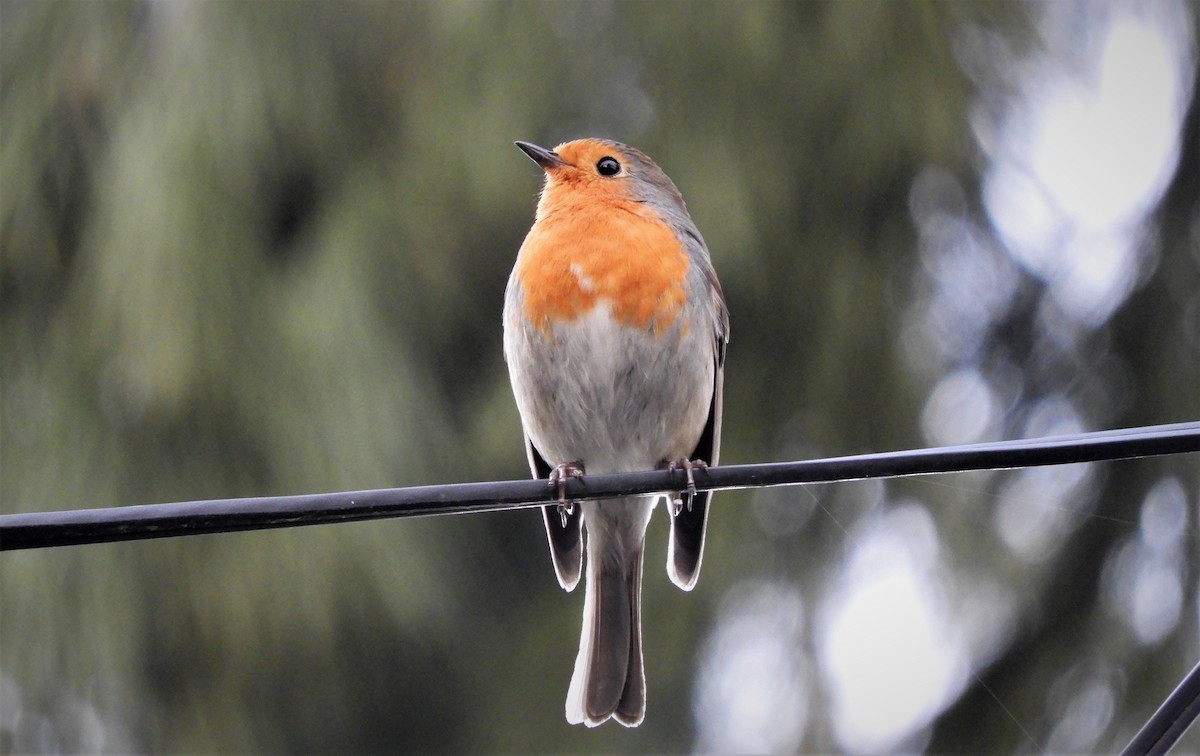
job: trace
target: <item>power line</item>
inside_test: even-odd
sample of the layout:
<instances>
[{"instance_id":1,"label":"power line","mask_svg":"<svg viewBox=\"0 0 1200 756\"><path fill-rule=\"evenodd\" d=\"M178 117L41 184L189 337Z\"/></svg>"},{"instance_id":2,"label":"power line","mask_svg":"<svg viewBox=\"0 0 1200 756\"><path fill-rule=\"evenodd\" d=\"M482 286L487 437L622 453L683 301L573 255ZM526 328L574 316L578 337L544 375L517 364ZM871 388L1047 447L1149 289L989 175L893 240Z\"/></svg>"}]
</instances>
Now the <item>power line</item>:
<instances>
[{"instance_id":1,"label":"power line","mask_svg":"<svg viewBox=\"0 0 1200 756\"><path fill-rule=\"evenodd\" d=\"M293 496L242 498L35 513L0 515L0 551L390 518L492 511L537 506L553 501L545 480L454 484ZM697 488L712 490L786 485L1114 460L1200 451L1200 421L1053 437L862 455L793 462L726 466L694 471ZM1200 713L1200 668L1198 664L1169 696L1124 750L1123 756L1167 753ZM569 479L566 494L574 500L650 493L681 488L684 473L659 471L609 475L589 475L583 480Z\"/></svg>"},{"instance_id":2,"label":"power line","mask_svg":"<svg viewBox=\"0 0 1200 756\"><path fill-rule=\"evenodd\" d=\"M1196 665L1188 674L1135 736L1122 752L1122 756L1157 756L1167 754L1200 713L1200 665Z\"/></svg>"},{"instance_id":3,"label":"power line","mask_svg":"<svg viewBox=\"0 0 1200 756\"><path fill-rule=\"evenodd\" d=\"M0 515L0 551L264 529L402 517L494 511L542 505L553 501L545 480L467 483L291 496L239 498L104 508ZM697 488L711 490L787 485L1112 460L1200 451L1200 421L1052 437L862 455L793 462L722 466L694 472ZM675 490L684 486L684 472L657 471L589 476L568 481L565 494L574 501Z\"/></svg>"}]
</instances>

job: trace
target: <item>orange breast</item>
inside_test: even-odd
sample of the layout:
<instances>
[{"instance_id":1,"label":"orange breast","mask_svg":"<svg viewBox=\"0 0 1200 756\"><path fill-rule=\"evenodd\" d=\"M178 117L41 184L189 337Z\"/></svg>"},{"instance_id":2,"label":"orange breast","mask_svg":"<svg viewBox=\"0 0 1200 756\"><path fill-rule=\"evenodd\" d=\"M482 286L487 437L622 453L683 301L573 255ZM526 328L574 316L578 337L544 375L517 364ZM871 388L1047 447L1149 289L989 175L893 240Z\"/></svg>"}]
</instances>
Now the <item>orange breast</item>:
<instances>
[{"instance_id":1,"label":"orange breast","mask_svg":"<svg viewBox=\"0 0 1200 756\"><path fill-rule=\"evenodd\" d=\"M689 262L686 252L670 228L656 218L642 215L642 208L631 203L591 203L587 206L561 207L537 220L519 251L515 273L522 287L524 315L539 329L548 333L552 322L571 321L590 311L598 302L608 302L616 322L660 334L674 322L685 301L684 281Z\"/></svg>"}]
</instances>

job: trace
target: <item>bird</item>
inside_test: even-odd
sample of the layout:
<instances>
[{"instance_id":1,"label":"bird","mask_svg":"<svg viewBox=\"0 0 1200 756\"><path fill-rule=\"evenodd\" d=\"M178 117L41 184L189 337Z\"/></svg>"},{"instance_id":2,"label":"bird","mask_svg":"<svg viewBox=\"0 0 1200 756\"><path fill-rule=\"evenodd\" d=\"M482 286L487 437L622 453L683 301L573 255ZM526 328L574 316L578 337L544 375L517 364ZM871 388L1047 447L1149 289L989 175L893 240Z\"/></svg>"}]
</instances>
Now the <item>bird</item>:
<instances>
[{"instance_id":1,"label":"bird","mask_svg":"<svg viewBox=\"0 0 1200 756\"><path fill-rule=\"evenodd\" d=\"M566 700L566 721L595 727L611 719L627 727L637 727L645 717L646 690L641 633L641 594L645 532L656 502L666 496L671 519L666 569L671 580L686 592L695 588L701 565L711 492L696 490L693 471L718 463L729 316L708 249L675 184L647 155L632 147L608 139L587 138L564 142L551 150L522 140L514 143L543 170L544 180L533 223L520 248L506 288L503 313L504 354L520 418L531 473L558 490L558 502L543 506L543 519L555 574L562 588L571 592L580 580L586 550L584 611L579 649ZM687 491L576 502L565 500L566 481L590 474L655 470L683 470Z\"/></svg>"}]
</instances>

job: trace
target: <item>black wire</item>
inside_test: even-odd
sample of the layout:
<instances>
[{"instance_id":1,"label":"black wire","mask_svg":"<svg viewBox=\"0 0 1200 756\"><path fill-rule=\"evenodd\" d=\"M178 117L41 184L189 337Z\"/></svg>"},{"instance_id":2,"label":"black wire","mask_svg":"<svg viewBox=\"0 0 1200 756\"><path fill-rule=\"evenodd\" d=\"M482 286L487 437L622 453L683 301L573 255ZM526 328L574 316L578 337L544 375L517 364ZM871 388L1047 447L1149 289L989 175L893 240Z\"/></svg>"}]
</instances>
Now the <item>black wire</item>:
<instances>
[{"instance_id":1,"label":"black wire","mask_svg":"<svg viewBox=\"0 0 1200 756\"><path fill-rule=\"evenodd\" d=\"M296 496L245 498L36 513L0 515L0 551L399 517L491 511L541 505L553 499L544 480L457 484ZM702 489L740 488L1088 462L1200 451L1200 421L1063 436L784 463L727 466L695 471L696 485ZM1197 664L1122 752L1126 756L1167 753L1200 713L1200 668ZM570 499L587 499L675 490L683 485L683 472L654 472L587 476L585 480L569 479L566 490Z\"/></svg>"},{"instance_id":2,"label":"black wire","mask_svg":"<svg viewBox=\"0 0 1200 756\"><path fill-rule=\"evenodd\" d=\"M1134 737L1122 752L1122 756L1156 756L1167 754L1200 713L1200 663L1190 672Z\"/></svg>"},{"instance_id":3,"label":"black wire","mask_svg":"<svg viewBox=\"0 0 1200 756\"><path fill-rule=\"evenodd\" d=\"M493 511L541 505L553 500L545 480L471 483L307 495L227 499L108 508L0 515L0 551L239 531L388 518ZM1099 461L1200 451L1200 421L1035 439L873 454L795 462L722 466L694 472L697 488L713 490L768 486ZM589 475L583 480L569 479L565 493L573 500L603 498L677 490L685 484L683 471Z\"/></svg>"}]
</instances>

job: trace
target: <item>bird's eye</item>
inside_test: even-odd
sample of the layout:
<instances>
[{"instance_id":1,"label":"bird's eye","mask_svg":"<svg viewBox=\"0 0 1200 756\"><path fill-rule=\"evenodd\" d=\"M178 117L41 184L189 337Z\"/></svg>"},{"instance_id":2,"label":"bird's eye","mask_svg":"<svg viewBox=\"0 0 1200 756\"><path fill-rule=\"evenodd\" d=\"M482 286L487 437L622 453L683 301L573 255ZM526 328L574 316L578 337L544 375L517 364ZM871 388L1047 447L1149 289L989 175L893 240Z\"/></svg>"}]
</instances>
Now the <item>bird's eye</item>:
<instances>
[{"instance_id":1,"label":"bird's eye","mask_svg":"<svg viewBox=\"0 0 1200 756\"><path fill-rule=\"evenodd\" d=\"M608 177L618 174L621 170L621 164L615 159L607 156L600 159L596 164L596 169L600 175Z\"/></svg>"}]
</instances>

